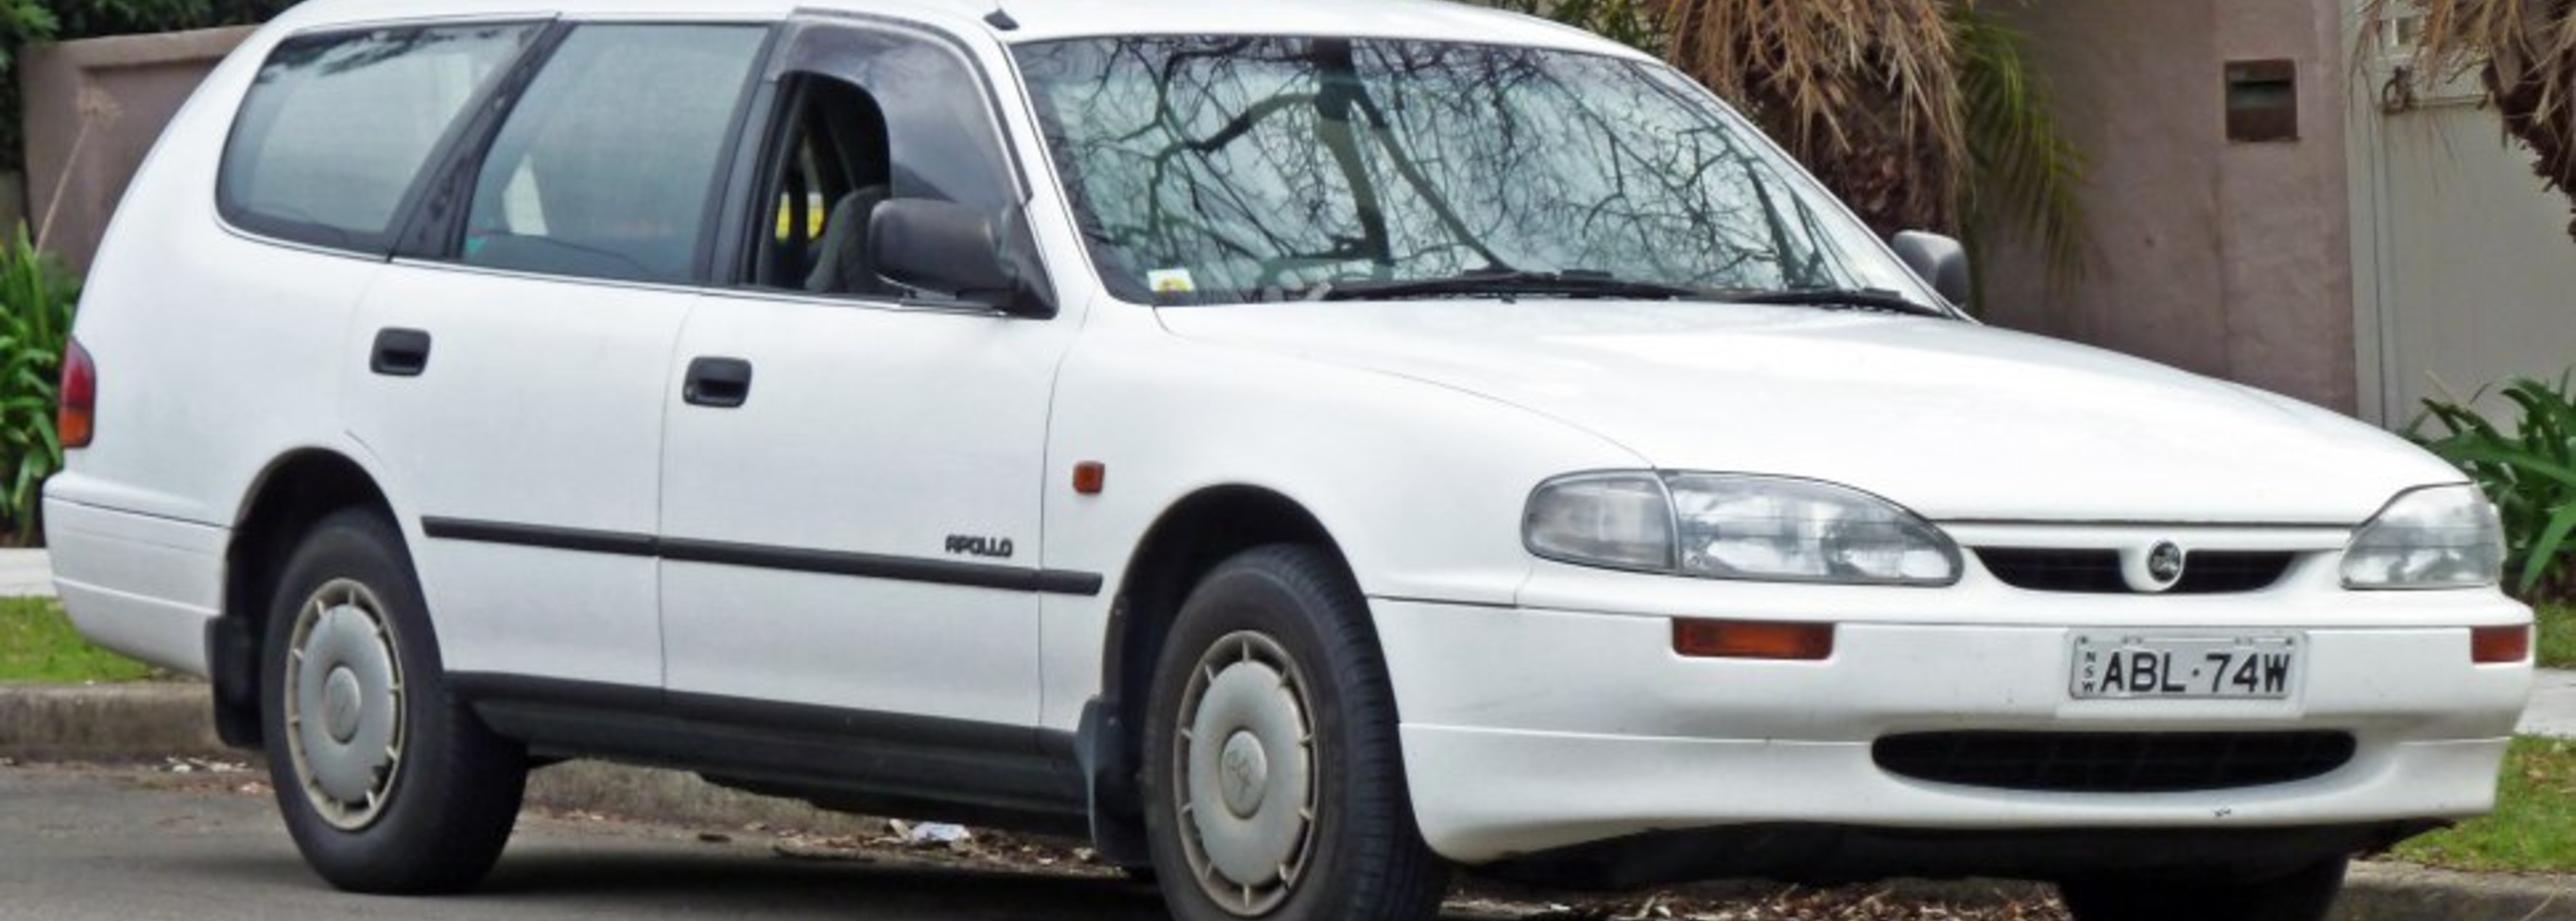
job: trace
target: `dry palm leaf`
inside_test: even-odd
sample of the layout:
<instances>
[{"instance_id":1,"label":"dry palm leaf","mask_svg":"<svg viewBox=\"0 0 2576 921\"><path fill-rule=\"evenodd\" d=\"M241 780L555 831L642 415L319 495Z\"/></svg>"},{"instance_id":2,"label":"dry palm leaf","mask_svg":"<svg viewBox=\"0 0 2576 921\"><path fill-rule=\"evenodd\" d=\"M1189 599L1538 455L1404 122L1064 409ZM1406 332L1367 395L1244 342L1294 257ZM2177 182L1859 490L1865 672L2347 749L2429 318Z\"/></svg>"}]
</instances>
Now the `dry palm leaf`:
<instances>
[{"instance_id":1,"label":"dry palm leaf","mask_svg":"<svg viewBox=\"0 0 2576 921\"><path fill-rule=\"evenodd\" d=\"M2432 75L2478 72L2508 134L2537 154L2536 172L2550 185L2576 199L2576 0L2370 0L2365 10L2363 48L2379 47L2395 23L2406 18L2420 21L2413 74Z\"/></svg>"}]
</instances>

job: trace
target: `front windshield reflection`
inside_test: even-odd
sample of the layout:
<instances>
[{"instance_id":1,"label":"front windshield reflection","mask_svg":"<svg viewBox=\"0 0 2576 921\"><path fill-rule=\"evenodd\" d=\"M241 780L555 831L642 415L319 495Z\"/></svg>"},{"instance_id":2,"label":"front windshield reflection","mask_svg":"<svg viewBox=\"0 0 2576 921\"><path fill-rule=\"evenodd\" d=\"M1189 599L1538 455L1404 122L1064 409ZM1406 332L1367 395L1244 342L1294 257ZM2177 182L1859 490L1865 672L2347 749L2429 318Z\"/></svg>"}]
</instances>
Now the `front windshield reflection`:
<instances>
[{"instance_id":1,"label":"front windshield reflection","mask_svg":"<svg viewBox=\"0 0 2576 921\"><path fill-rule=\"evenodd\" d=\"M1789 171L1776 152L1667 69L1640 62L1543 49L1413 41L1232 37L1135 37L1062 41L1022 47L1019 58L1101 272L1122 299L1171 304L1300 299L1337 287L1534 272L1718 291L1878 287L1921 296L1854 221Z\"/></svg>"}]
</instances>

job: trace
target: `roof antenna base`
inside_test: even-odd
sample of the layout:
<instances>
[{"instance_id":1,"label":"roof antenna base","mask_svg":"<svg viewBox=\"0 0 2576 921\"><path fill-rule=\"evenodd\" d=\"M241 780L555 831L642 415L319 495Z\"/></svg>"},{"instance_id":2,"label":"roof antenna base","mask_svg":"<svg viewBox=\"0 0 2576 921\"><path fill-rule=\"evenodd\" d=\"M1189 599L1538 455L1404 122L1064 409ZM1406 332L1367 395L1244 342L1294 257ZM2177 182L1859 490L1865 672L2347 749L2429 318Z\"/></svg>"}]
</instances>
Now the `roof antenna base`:
<instances>
[{"instance_id":1,"label":"roof antenna base","mask_svg":"<svg viewBox=\"0 0 2576 921\"><path fill-rule=\"evenodd\" d=\"M1014 31L1020 28L1020 23L1004 9L997 4L996 8L984 18L984 21L994 28L1001 31Z\"/></svg>"}]
</instances>

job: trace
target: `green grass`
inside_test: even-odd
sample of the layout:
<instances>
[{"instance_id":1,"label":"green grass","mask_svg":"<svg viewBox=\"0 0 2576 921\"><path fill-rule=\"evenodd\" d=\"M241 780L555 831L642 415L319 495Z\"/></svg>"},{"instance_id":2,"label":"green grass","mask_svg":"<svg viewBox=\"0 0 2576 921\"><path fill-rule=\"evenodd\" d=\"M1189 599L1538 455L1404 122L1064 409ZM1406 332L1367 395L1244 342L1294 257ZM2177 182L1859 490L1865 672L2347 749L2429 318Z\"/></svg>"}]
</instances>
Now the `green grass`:
<instances>
[{"instance_id":1,"label":"green grass","mask_svg":"<svg viewBox=\"0 0 2576 921\"><path fill-rule=\"evenodd\" d=\"M2539 665L2549 668L2576 669L2576 605L2565 603L2546 603L2535 606L2538 636L2537 660Z\"/></svg>"},{"instance_id":2,"label":"green grass","mask_svg":"<svg viewBox=\"0 0 2576 921\"><path fill-rule=\"evenodd\" d=\"M2474 871L2576 872L2576 740L2524 737L2515 740L2504 769L2496 811L2491 815L2407 841L2392 854L2398 859L2438 867Z\"/></svg>"},{"instance_id":3,"label":"green grass","mask_svg":"<svg viewBox=\"0 0 2576 921\"><path fill-rule=\"evenodd\" d=\"M56 601L38 598L0 598L0 683L77 683L99 681L132 681L153 678L159 673L149 666L92 646L76 633Z\"/></svg>"}]
</instances>

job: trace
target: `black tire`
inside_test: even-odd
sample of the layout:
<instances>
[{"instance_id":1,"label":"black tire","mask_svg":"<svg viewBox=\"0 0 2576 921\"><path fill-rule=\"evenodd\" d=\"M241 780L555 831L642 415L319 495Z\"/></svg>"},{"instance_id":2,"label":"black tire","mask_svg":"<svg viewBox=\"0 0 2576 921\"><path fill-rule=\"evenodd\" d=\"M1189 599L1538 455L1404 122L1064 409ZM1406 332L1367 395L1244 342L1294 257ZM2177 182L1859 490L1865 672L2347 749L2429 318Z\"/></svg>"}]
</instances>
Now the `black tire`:
<instances>
[{"instance_id":1,"label":"black tire","mask_svg":"<svg viewBox=\"0 0 2576 921\"><path fill-rule=\"evenodd\" d=\"M2068 881L2059 887L2073 917L2079 921L2324 921L2342 888L2348 858L2335 857L2285 875L2252 881L2233 880L2216 873L2206 881L2163 877L2150 879Z\"/></svg>"},{"instance_id":2,"label":"black tire","mask_svg":"<svg viewBox=\"0 0 2576 921\"><path fill-rule=\"evenodd\" d=\"M307 862L325 881L342 890L384 894L426 894L465 890L479 883L497 860L516 822L528 766L523 747L495 735L445 689L442 662L421 591L398 531L379 514L352 509L326 516L305 535L282 572L262 646L261 709L271 779L288 830ZM289 699L296 688L304 688L306 703ZM290 711L309 712L290 727ZM302 655L289 654L299 641L307 647ZM299 677L308 670L323 680Z\"/></svg>"},{"instance_id":3,"label":"black tire","mask_svg":"<svg viewBox=\"0 0 2576 921\"><path fill-rule=\"evenodd\" d=\"M1277 545L1248 550L1221 563L1190 593L1159 659L1143 747L1149 845L1166 900L1177 921L1418 921L1435 917L1447 888L1449 869L1422 841L1406 789L1392 689L1364 602L1338 559L1309 546ZM1228 834L1226 828L1269 828L1281 803L1303 798L1312 821L1293 820L1295 843L1274 851L1269 833ZM1221 692L1267 717L1301 716L1306 743L1264 745L1260 739L1296 737L1259 718L1229 723ZM1259 866L1281 852L1280 871L1253 887L1214 854L1230 852L1232 867ZM1190 790L1195 781L1208 793L1214 820L1202 820ZM1183 733L1184 718L1204 729L1210 747L1195 755L1191 747L1202 732ZM1258 842L1231 848L1212 848L1210 842ZM1189 773L1191 762L1211 767L1203 776ZM1279 679L1276 691L1257 690L1269 678ZM1246 765L1257 759L1259 781Z\"/></svg>"}]
</instances>

